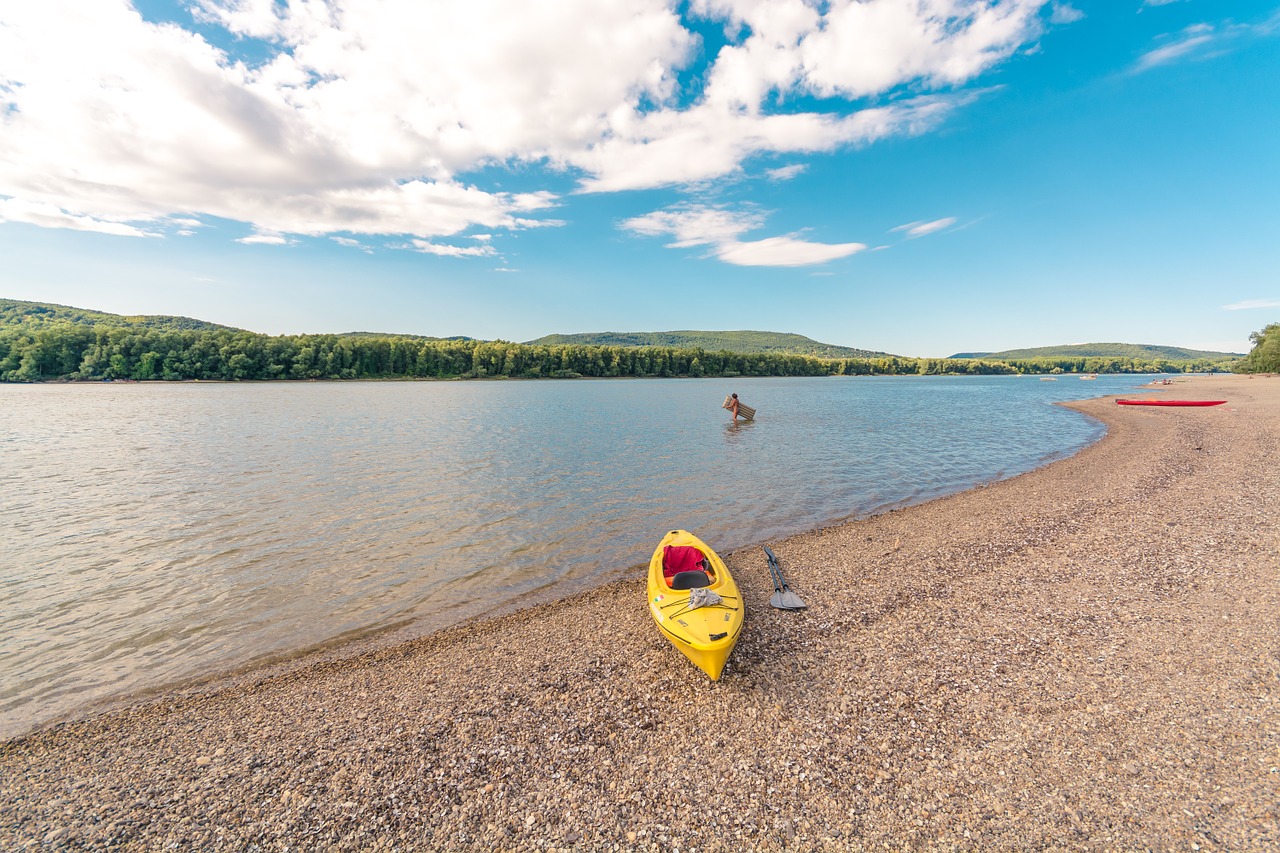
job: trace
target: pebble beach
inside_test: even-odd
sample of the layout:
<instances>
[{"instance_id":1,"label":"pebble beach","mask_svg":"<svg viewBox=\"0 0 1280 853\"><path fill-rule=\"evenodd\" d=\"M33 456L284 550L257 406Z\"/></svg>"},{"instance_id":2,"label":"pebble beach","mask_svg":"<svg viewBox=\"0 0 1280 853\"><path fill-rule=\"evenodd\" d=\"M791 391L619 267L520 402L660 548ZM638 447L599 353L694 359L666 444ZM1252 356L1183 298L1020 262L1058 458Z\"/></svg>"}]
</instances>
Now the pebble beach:
<instances>
[{"instance_id":1,"label":"pebble beach","mask_svg":"<svg viewBox=\"0 0 1280 853\"><path fill-rule=\"evenodd\" d=\"M174 691L0 743L0 850L840 851L873 850L1280 850L1280 400L1280 377L1209 376L1177 378L1161 397L1229 401L1207 408L1120 407L1109 397L1069 405L1107 424L1107 436L1074 456L1023 475L927 503L769 543L806 610L775 610L766 558L760 546L722 554L743 593L747 625L720 681L711 682L661 637L646 610L644 573L564 599L394 644L320 656Z\"/></svg>"}]
</instances>

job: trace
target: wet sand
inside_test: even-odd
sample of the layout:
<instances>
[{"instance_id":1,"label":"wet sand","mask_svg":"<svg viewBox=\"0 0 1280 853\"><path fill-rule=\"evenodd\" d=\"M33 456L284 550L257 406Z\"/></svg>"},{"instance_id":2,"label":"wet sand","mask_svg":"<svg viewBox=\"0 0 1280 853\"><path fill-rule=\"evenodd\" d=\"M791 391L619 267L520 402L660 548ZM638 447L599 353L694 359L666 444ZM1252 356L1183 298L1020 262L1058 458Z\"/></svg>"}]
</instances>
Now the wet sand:
<instances>
[{"instance_id":1,"label":"wet sand","mask_svg":"<svg viewBox=\"0 0 1280 853\"><path fill-rule=\"evenodd\" d=\"M763 550L756 547L724 555L745 596L748 624L721 681L712 683L660 637L645 610L643 576L553 603L341 660L324 660L179 693L0 744L0 849L449 850L824 850L891 849L1272 850L1280 843L1280 378L1179 378L1162 396L1230 401L1214 408L1120 407L1109 398L1072 405L1109 424L1107 438L1069 459L1016 478L925 504L771 543L807 611L776 611Z\"/></svg>"}]
</instances>

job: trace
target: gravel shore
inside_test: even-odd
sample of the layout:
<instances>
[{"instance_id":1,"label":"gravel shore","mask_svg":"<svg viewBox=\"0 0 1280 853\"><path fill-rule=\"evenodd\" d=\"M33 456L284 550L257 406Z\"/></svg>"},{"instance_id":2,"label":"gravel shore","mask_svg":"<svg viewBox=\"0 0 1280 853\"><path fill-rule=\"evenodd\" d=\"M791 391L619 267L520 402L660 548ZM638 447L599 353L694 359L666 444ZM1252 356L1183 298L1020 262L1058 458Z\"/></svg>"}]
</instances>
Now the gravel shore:
<instances>
[{"instance_id":1,"label":"gravel shore","mask_svg":"<svg viewBox=\"0 0 1280 853\"><path fill-rule=\"evenodd\" d=\"M1109 425L1107 438L1071 458L1016 478L929 503L770 543L807 611L776 611L764 553L759 547L724 555L749 609L746 628L721 681L712 683L660 637L647 612L643 574L566 600L451 629L404 644L181 692L0 744L0 849L251 850L858 850L863 849L1280 850L1280 378L1198 377L1177 380L1164 397L1229 400L1214 408L1120 407L1109 398L1072 405Z\"/></svg>"}]
</instances>

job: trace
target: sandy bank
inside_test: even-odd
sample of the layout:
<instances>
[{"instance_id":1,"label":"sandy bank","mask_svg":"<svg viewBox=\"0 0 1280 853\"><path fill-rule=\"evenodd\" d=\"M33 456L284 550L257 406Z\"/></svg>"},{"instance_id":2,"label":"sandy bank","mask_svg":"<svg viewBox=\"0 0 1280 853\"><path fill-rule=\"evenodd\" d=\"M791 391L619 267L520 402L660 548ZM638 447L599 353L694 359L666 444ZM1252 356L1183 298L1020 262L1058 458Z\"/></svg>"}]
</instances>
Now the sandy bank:
<instances>
[{"instance_id":1,"label":"sandy bank","mask_svg":"<svg viewBox=\"0 0 1280 853\"><path fill-rule=\"evenodd\" d=\"M1108 438L1070 459L1005 482L902 511L794 537L773 547L809 611L774 611L764 553L754 548L726 556L749 607L747 627L722 681L712 684L660 638L644 609L644 578L636 577L574 598L340 662L323 663L64 725L0 745L0 848L244 849L597 850L842 850L881 847L1264 850L1280 842L1280 378L1181 378L1165 396L1229 400L1227 407L1147 410L1097 399L1075 406L1110 425Z\"/></svg>"}]
</instances>

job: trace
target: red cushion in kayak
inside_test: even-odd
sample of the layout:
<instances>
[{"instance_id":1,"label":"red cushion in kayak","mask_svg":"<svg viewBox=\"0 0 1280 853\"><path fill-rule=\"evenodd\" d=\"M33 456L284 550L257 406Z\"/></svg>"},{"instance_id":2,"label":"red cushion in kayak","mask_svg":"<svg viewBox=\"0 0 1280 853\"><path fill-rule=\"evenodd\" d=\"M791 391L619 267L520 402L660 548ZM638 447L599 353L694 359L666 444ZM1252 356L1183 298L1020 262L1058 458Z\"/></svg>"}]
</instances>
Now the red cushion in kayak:
<instances>
[{"instance_id":1,"label":"red cushion in kayak","mask_svg":"<svg viewBox=\"0 0 1280 853\"><path fill-rule=\"evenodd\" d=\"M677 573L685 571L700 571L703 567L698 563L705 558L703 554L698 548L690 546L666 546L664 550L663 567L664 578L669 579Z\"/></svg>"}]
</instances>

